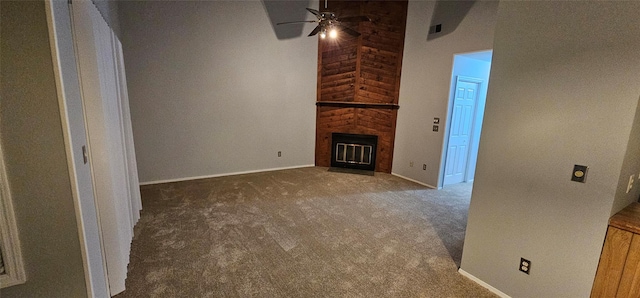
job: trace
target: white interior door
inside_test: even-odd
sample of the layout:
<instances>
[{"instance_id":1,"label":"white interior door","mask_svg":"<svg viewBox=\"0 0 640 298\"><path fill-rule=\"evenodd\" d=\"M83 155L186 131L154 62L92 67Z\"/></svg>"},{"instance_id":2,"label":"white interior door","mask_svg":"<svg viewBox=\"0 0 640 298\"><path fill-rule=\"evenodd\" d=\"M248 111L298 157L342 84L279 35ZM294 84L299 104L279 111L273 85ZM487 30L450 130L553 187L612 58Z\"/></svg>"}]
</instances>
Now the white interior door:
<instances>
[{"instance_id":1,"label":"white interior door","mask_svg":"<svg viewBox=\"0 0 640 298\"><path fill-rule=\"evenodd\" d=\"M469 150L471 143L471 134L473 130L473 123L480 84L478 79L467 78L459 76L456 81L454 100L449 129L449 136L446 156L444 180L444 185L459 183L465 181L469 155Z\"/></svg>"},{"instance_id":2,"label":"white interior door","mask_svg":"<svg viewBox=\"0 0 640 298\"><path fill-rule=\"evenodd\" d=\"M91 1L74 1L72 5L73 23L80 75L83 101L85 105L85 111L89 145L89 154L95 188L95 192L110 294L114 295L124 291L131 242L133 235L133 227L139 218L139 211L141 207L139 189L129 114L124 81L124 73L120 43Z\"/></svg>"}]
</instances>

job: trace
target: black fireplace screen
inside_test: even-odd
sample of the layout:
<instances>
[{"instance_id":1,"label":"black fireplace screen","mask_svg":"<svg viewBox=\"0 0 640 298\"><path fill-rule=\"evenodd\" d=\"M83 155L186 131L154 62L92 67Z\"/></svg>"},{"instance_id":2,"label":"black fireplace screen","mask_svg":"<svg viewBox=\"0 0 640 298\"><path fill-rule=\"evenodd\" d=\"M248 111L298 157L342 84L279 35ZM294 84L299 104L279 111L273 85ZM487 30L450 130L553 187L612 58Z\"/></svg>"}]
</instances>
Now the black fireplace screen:
<instances>
[{"instance_id":1,"label":"black fireplace screen","mask_svg":"<svg viewBox=\"0 0 640 298\"><path fill-rule=\"evenodd\" d=\"M374 171L375 167L377 140L377 136L373 135L347 134L339 133L332 133L332 151L331 166L334 167L350 168L357 169Z\"/></svg>"}]
</instances>

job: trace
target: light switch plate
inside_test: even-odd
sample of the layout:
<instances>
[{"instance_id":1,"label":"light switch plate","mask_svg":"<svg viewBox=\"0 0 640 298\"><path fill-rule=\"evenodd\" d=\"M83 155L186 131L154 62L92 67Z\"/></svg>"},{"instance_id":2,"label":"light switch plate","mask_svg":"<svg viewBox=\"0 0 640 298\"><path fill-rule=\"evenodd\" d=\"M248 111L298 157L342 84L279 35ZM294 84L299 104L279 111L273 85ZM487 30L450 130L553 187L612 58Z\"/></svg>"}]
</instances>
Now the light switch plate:
<instances>
[{"instance_id":1,"label":"light switch plate","mask_svg":"<svg viewBox=\"0 0 640 298\"><path fill-rule=\"evenodd\" d=\"M588 166L578 165L574 165L571 180L572 181L584 183L586 182L586 177L588 169Z\"/></svg>"}]
</instances>

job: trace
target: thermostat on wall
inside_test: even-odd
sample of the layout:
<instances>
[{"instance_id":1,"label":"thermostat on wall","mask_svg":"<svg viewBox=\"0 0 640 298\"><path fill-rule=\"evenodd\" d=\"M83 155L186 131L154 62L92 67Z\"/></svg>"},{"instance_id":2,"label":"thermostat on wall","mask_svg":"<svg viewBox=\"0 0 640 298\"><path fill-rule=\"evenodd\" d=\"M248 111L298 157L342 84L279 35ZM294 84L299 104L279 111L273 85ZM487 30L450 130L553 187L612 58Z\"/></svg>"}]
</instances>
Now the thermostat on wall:
<instances>
[{"instance_id":1,"label":"thermostat on wall","mask_svg":"<svg viewBox=\"0 0 640 298\"><path fill-rule=\"evenodd\" d=\"M585 183L588 168L587 166L579 165L574 165L571 181Z\"/></svg>"}]
</instances>

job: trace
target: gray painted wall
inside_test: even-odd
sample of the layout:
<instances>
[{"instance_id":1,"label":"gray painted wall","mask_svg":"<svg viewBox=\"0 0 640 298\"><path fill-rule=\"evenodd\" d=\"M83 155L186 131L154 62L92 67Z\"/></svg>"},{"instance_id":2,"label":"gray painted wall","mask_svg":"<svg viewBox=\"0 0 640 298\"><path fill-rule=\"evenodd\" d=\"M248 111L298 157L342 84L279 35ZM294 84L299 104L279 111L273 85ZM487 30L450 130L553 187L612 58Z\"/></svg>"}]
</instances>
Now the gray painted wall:
<instances>
[{"instance_id":1,"label":"gray painted wall","mask_svg":"<svg viewBox=\"0 0 640 298\"><path fill-rule=\"evenodd\" d=\"M633 202L637 202L640 196L640 98L635 113L634 120L625 154L619 179L611 215L616 213ZM631 190L627 194L627 188L629 184L630 176L634 176Z\"/></svg>"},{"instance_id":2,"label":"gray painted wall","mask_svg":"<svg viewBox=\"0 0 640 298\"><path fill-rule=\"evenodd\" d=\"M427 41L427 33L436 1L409 0L401 83L393 165L392 172L433 186L438 185L445 130L441 128L440 132L432 132L432 119L439 116L441 123L446 123L449 99L450 85L454 54L491 49L492 45L498 3L493 1L475 3L453 33ZM427 164L427 170L423 172L421 164ZM418 166L409 167L412 161ZM444 22L443 28L449 24Z\"/></svg>"},{"instance_id":3,"label":"gray painted wall","mask_svg":"<svg viewBox=\"0 0 640 298\"><path fill-rule=\"evenodd\" d=\"M20 238L27 277L26 283L1 290L1 297L86 297L85 282L73 200L71 190L50 49L44 2L38 1L1 2L0 39L0 96L2 100L0 107L0 133Z\"/></svg>"},{"instance_id":4,"label":"gray painted wall","mask_svg":"<svg viewBox=\"0 0 640 298\"><path fill-rule=\"evenodd\" d=\"M640 2L515 2L500 2L495 37L493 62L474 189L471 201L461 268L512 297L589 297L609 217L619 207L613 207L622 171L631 171L623 176L640 172L637 159L625 159L640 96L640 51L640 21L637 17ZM573 164L582 164L590 167L586 183L570 182ZM518 271L520 256L532 261L531 276ZM638 197L637 191L629 196L629 202ZM635 145L638 141L638 133L631 138Z\"/></svg>"},{"instance_id":5,"label":"gray painted wall","mask_svg":"<svg viewBox=\"0 0 640 298\"><path fill-rule=\"evenodd\" d=\"M119 13L136 151L140 181L145 182L295 166L312 165L314 161L317 54L317 39L304 37L278 41L262 1L119 2ZM314 24L308 24L302 32L311 32ZM277 151L282 151L282 158L277 157Z\"/></svg>"}]
</instances>

